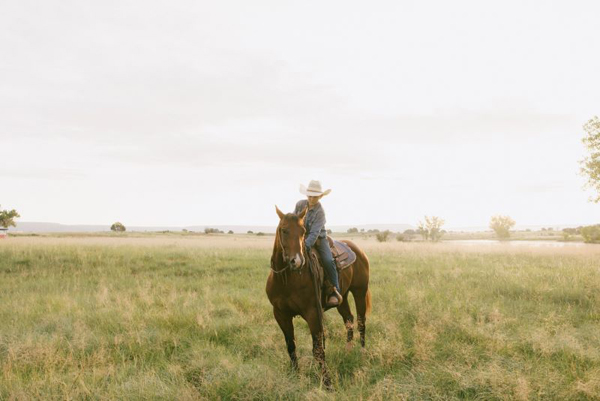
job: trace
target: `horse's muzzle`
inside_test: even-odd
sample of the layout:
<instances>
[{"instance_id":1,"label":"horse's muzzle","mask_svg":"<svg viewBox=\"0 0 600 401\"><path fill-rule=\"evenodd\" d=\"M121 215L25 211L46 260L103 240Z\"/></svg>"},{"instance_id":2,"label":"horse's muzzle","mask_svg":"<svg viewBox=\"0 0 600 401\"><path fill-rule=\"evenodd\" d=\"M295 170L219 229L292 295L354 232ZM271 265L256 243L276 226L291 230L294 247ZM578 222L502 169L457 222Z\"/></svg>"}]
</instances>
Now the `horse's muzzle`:
<instances>
[{"instance_id":1,"label":"horse's muzzle","mask_svg":"<svg viewBox=\"0 0 600 401\"><path fill-rule=\"evenodd\" d=\"M289 259L288 263L292 269L298 269L304 266L305 262L305 258L301 254L297 253L294 257Z\"/></svg>"}]
</instances>

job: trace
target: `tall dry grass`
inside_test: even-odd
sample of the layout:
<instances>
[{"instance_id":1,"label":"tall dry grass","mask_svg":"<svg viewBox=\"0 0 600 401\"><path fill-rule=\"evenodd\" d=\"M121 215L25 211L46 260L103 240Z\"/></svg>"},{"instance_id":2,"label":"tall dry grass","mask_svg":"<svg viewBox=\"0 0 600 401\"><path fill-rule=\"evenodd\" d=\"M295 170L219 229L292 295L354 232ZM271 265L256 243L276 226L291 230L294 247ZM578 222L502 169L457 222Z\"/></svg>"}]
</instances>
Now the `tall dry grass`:
<instances>
[{"instance_id":1,"label":"tall dry grass","mask_svg":"<svg viewBox=\"0 0 600 401\"><path fill-rule=\"evenodd\" d=\"M564 248L482 247L435 244L378 243L373 240L356 240L370 256L374 310L367 323L367 349L345 352L343 323L335 311L327 312L327 361L335 381L335 393L323 392L311 355L311 339L304 321L296 319L300 373L290 371L283 338L274 320L264 289L273 237L229 236L165 237L10 238L0 242L0 395L0 399L486 399L596 399L600 393L600 274L598 267L600 247Z\"/></svg>"}]
</instances>

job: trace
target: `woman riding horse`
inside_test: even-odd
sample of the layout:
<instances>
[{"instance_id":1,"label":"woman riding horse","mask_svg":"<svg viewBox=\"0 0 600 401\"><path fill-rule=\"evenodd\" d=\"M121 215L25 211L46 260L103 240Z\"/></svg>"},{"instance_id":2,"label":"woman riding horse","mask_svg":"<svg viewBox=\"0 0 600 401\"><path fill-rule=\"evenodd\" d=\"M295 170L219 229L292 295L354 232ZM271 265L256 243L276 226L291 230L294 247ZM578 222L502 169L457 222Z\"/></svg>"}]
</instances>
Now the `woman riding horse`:
<instances>
[{"instance_id":1,"label":"woman riding horse","mask_svg":"<svg viewBox=\"0 0 600 401\"><path fill-rule=\"evenodd\" d=\"M308 208L304 221L304 225L306 229L305 246L308 254L313 246L318 251L327 277L333 286L333 292L328 296L327 307L338 307L342 302L341 290L339 284L338 274L329 244L327 240L327 233L325 227L326 220L325 216L325 212L320 202L321 198L329 194L331 190L322 191L321 182L313 180L309 183L308 188L300 184L300 192L308 197L307 199L298 201L295 208L295 214L300 214L304 209Z\"/></svg>"},{"instance_id":2,"label":"woman riding horse","mask_svg":"<svg viewBox=\"0 0 600 401\"><path fill-rule=\"evenodd\" d=\"M271 260L271 267L266 286L266 292L273 309L274 316L284 335L287 349L293 368L298 369L293 320L294 316L300 316L308 323L313 343L313 354L321 368L323 380L326 387L331 388L331 381L325 362L323 327L323 312L320 296L320 288L323 273L308 261L315 259L307 250L305 220L308 213L308 206L298 213L284 213L276 207L276 212L280 219L276 232ZM371 308L371 297L369 289L369 261L364 252L355 244L347 239L343 241L356 255L356 261L351 265L343 269L340 274L341 292L345 297L337 309L343 320L347 331L347 349L352 348L354 320L347 298L351 292L355 301L361 347L365 346L366 317ZM313 184L312 189L318 189L321 196L329 192L323 192Z\"/></svg>"}]
</instances>

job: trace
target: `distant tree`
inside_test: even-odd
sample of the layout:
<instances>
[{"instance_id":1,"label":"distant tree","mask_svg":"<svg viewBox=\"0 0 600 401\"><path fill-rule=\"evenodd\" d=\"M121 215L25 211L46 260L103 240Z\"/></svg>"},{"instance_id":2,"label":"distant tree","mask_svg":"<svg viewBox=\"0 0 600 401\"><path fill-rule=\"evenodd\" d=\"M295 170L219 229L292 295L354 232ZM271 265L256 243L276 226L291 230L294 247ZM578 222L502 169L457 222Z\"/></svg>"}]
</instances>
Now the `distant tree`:
<instances>
[{"instance_id":1,"label":"distant tree","mask_svg":"<svg viewBox=\"0 0 600 401\"><path fill-rule=\"evenodd\" d=\"M126 228L123 224L119 222L115 222L115 223L111 225L110 229L114 232L125 232L126 230Z\"/></svg>"},{"instance_id":2,"label":"distant tree","mask_svg":"<svg viewBox=\"0 0 600 401\"><path fill-rule=\"evenodd\" d=\"M188 230L184 228L183 230L182 228L182 232L184 233L188 233Z\"/></svg>"},{"instance_id":3,"label":"distant tree","mask_svg":"<svg viewBox=\"0 0 600 401\"><path fill-rule=\"evenodd\" d=\"M259 232L255 235L259 236L263 236L266 235L262 232Z\"/></svg>"},{"instance_id":4,"label":"distant tree","mask_svg":"<svg viewBox=\"0 0 600 401\"><path fill-rule=\"evenodd\" d=\"M354 227L353 228L349 228L347 231L347 233L358 233L358 228Z\"/></svg>"},{"instance_id":5,"label":"distant tree","mask_svg":"<svg viewBox=\"0 0 600 401\"><path fill-rule=\"evenodd\" d=\"M429 240L434 242L438 242L441 238L444 233L440 228L445 224L444 220L436 216L429 217L425 215L425 221L419 221L418 226L418 232L423 236L424 240Z\"/></svg>"},{"instance_id":6,"label":"distant tree","mask_svg":"<svg viewBox=\"0 0 600 401\"><path fill-rule=\"evenodd\" d=\"M592 188L596 191L596 195L589 200L595 203L600 203L600 119L596 116L595 116L582 126L587 135L582 140L585 146L590 153L587 157L580 161L581 165L581 173L587 177L587 187Z\"/></svg>"},{"instance_id":7,"label":"distant tree","mask_svg":"<svg viewBox=\"0 0 600 401\"><path fill-rule=\"evenodd\" d=\"M216 234L220 233L224 233L224 232L216 228L210 228L208 227L204 229L205 234L211 234L215 233Z\"/></svg>"},{"instance_id":8,"label":"distant tree","mask_svg":"<svg viewBox=\"0 0 600 401\"><path fill-rule=\"evenodd\" d=\"M230 231L229 229L228 234L234 234L234 233L231 229Z\"/></svg>"},{"instance_id":9,"label":"distant tree","mask_svg":"<svg viewBox=\"0 0 600 401\"><path fill-rule=\"evenodd\" d=\"M247 233L248 234L253 234L253 231L252 230L248 230Z\"/></svg>"},{"instance_id":10,"label":"distant tree","mask_svg":"<svg viewBox=\"0 0 600 401\"><path fill-rule=\"evenodd\" d=\"M386 231L376 233L376 237L377 241L381 242L385 242L387 241L390 234L390 231L388 230L384 230Z\"/></svg>"},{"instance_id":11,"label":"distant tree","mask_svg":"<svg viewBox=\"0 0 600 401\"><path fill-rule=\"evenodd\" d=\"M7 228L11 226L14 227L16 226L14 219L20 217L19 213L15 210L14 209L9 211L7 210L0 210L0 227Z\"/></svg>"},{"instance_id":12,"label":"distant tree","mask_svg":"<svg viewBox=\"0 0 600 401\"><path fill-rule=\"evenodd\" d=\"M330 235L332 234L332 230L331 229L327 229L326 232L329 236Z\"/></svg>"},{"instance_id":13,"label":"distant tree","mask_svg":"<svg viewBox=\"0 0 600 401\"><path fill-rule=\"evenodd\" d=\"M412 229L408 229L403 232L404 235L408 235L412 236L417 234L418 233L414 230Z\"/></svg>"},{"instance_id":14,"label":"distant tree","mask_svg":"<svg viewBox=\"0 0 600 401\"><path fill-rule=\"evenodd\" d=\"M361 233L365 232L365 230L363 227L360 231Z\"/></svg>"},{"instance_id":15,"label":"distant tree","mask_svg":"<svg viewBox=\"0 0 600 401\"><path fill-rule=\"evenodd\" d=\"M508 216L495 215L491 218L489 227L494 231L499 239L506 239L510 237L510 229L516 224L514 220Z\"/></svg>"}]
</instances>

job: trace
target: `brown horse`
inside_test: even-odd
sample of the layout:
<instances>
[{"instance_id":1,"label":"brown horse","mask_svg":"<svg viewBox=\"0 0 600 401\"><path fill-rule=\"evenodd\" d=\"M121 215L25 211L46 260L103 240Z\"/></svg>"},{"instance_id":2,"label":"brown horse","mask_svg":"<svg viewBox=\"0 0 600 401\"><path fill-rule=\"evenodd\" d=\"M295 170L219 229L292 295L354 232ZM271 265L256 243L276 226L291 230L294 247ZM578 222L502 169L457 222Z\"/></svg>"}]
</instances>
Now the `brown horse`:
<instances>
[{"instance_id":1,"label":"brown horse","mask_svg":"<svg viewBox=\"0 0 600 401\"><path fill-rule=\"evenodd\" d=\"M273 308L274 316L284 335L291 364L294 369L298 368L294 335L293 317L300 315L308 324L313 339L313 354L320 366L325 386L330 388L331 382L325 363L322 311L319 298L308 263L304 240L305 230L303 222L307 209L298 214L285 214L275 207L280 220L276 233L271 261L271 271L267 280L266 291ZM344 241L357 254L357 260L349 267L341 271L339 279L344 300L337 308L342 317L347 330L347 350L352 347L354 318L348 303L348 294L352 293L356 304L358 329L360 334L361 347L365 347L365 330L366 316L371 308L371 298L368 286L369 278L369 262L367 256L352 241Z\"/></svg>"}]
</instances>

